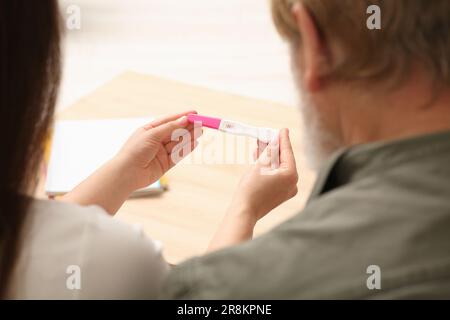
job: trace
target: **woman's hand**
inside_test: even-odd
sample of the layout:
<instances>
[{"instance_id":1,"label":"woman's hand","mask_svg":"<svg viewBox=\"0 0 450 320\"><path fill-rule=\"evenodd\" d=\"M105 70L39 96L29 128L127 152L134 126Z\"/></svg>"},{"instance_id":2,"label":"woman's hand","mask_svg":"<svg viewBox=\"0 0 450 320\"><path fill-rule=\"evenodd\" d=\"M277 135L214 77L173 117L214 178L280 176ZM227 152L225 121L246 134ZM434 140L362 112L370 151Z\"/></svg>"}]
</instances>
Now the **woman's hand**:
<instances>
[{"instance_id":1,"label":"woman's hand","mask_svg":"<svg viewBox=\"0 0 450 320\"><path fill-rule=\"evenodd\" d=\"M197 112L189 111L180 114L172 115L156 120L137 130L134 133L127 141L114 160L118 162L125 172L122 172L131 184L131 188L135 190L146 186L155 182L178 162L192 152L192 150L198 145L197 139L201 136L202 132L201 128L194 132L193 124L189 124L186 115ZM172 138L177 139L172 142Z\"/></svg>"},{"instance_id":2,"label":"woman's hand","mask_svg":"<svg viewBox=\"0 0 450 320\"><path fill-rule=\"evenodd\" d=\"M252 238L253 234L253 230L256 222L267 214L273 209L296 195L298 191L297 187L298 177L295 160L289 136L289 132L286 128L280 131L279 140L270 143L259 156L260 147L256 154L257 159L255 164L243 177L240 182L231 204L219 229L212 241L208 250L216 250L223 247L239 243Z\"/></svg>"},{"instance_id":3,"label":"woman's hand","mask_svg":"<svg viewBox=\"0 0 450 320\"><path fill-rule=\"evenodd\" d=\"M154 121L136 131L129 139L117 155L100 168L68 194L61 198L62 201L76 203L80 205L99 205L112 215L116 212L133 191L144 187L156 181L179 161L190 153L197 145L196 139L202 134L201 129L194 133L193 125L188 124L186 115L196 111L189 111L184 113L168 116ZM178 141L172 141L172 137L176 137Z\"/></svg>"}]
</instances>

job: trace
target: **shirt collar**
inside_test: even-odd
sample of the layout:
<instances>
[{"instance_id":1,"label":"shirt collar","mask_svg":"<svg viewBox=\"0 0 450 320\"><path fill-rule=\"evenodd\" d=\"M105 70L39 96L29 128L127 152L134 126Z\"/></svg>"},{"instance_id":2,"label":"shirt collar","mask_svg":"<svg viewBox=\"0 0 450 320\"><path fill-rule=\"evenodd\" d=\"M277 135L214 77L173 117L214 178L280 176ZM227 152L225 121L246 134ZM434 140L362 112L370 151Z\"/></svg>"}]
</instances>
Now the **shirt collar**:
<instances>
[{"instance_id":1,"label":"shirt collar","mask_svg":"<svg viewBox=\"0 0 450 320\"><path fill-rule=\"evenodd\" d=\"M392 141L388 142L384 141L356 146L336 152L325 164L319 174L315 185L308 201L309 202L326 192L342 185L361 178L379 173L393 167L397 166L429 156L441 153L445 151L450 151L450 131L445 131L411 138Z\"/></svg>"}]
</instances>

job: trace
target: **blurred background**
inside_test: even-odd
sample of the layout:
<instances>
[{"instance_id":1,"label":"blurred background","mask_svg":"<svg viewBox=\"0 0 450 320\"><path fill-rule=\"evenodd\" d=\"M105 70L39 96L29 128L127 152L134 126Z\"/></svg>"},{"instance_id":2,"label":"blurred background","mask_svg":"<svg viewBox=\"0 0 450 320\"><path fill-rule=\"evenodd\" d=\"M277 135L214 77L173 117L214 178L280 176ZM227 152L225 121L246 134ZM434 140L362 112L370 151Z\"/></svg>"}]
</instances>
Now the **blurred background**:
<instances>
[{"instance_id":1,"label":"blurred background","mask_svg":"<svg viewBox=\"0 0 450 320\"><path fill-rule=\"evenodd\" d=\"M270 5L269 0L119 0L60 0L63 17L69 17L68 8L74 5L81 9L81 28L72 30L66 28L64 74L58 108L64 108L125 70L140 72L254 98L259 98L294 106L297 102L291 78L288 48L278 36L271 20Z\"/></svg>"}]
</instances>

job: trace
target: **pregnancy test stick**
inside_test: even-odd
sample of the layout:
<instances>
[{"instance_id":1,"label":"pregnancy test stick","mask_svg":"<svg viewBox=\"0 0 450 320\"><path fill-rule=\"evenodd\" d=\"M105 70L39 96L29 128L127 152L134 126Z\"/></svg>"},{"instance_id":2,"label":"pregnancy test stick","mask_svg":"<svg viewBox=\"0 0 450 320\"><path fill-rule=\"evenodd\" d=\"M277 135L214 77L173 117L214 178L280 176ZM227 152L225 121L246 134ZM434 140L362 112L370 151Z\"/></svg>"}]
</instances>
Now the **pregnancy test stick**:
<instances>
[{"instance_id":1,"label":"pregnancy test stick","mask_svg":"<svg viewBox=\"0 0 450 320\"><path fill-rule=\"evenodd\" d=\"M193 123L200 122L204 128L206 127L219 130L228 133L236 135L252 137L257 139L264 143L268 143L272 141L278 134L278 130L267 128L250 126L245 124L230 120L223 119L205 116L194 114L188 114L188 122Z\"/></svg>"}]
</instances>

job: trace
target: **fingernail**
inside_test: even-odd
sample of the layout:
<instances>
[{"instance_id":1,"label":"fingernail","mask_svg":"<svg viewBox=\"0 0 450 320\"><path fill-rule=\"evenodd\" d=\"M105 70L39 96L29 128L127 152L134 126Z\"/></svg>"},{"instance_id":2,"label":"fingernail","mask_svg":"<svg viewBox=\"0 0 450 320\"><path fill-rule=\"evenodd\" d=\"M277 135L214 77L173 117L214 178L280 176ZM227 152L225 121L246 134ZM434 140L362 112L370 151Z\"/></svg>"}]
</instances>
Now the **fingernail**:
<instances>
[{"instance_id":1,"label":"fingernail","mask_svg":"<svg viewBox=\"0 0 450 320\"><path fill-rule=\"evenodd\" d=\"M296 2L292 7L292 11L293 13L297 13L300 9L301 6L299 2Z\"/></svg>"},{"instance_id":2,"label":"fingernail","mask_svg":"<svg viewBox=\"0 0 450 320\"><path fill-rule=\"evenodd\" d=\"M183 125L187 123L188 118L185 116L182 117L177 120L177 122L179 125Z\"/></svg>"}]
</instances>

